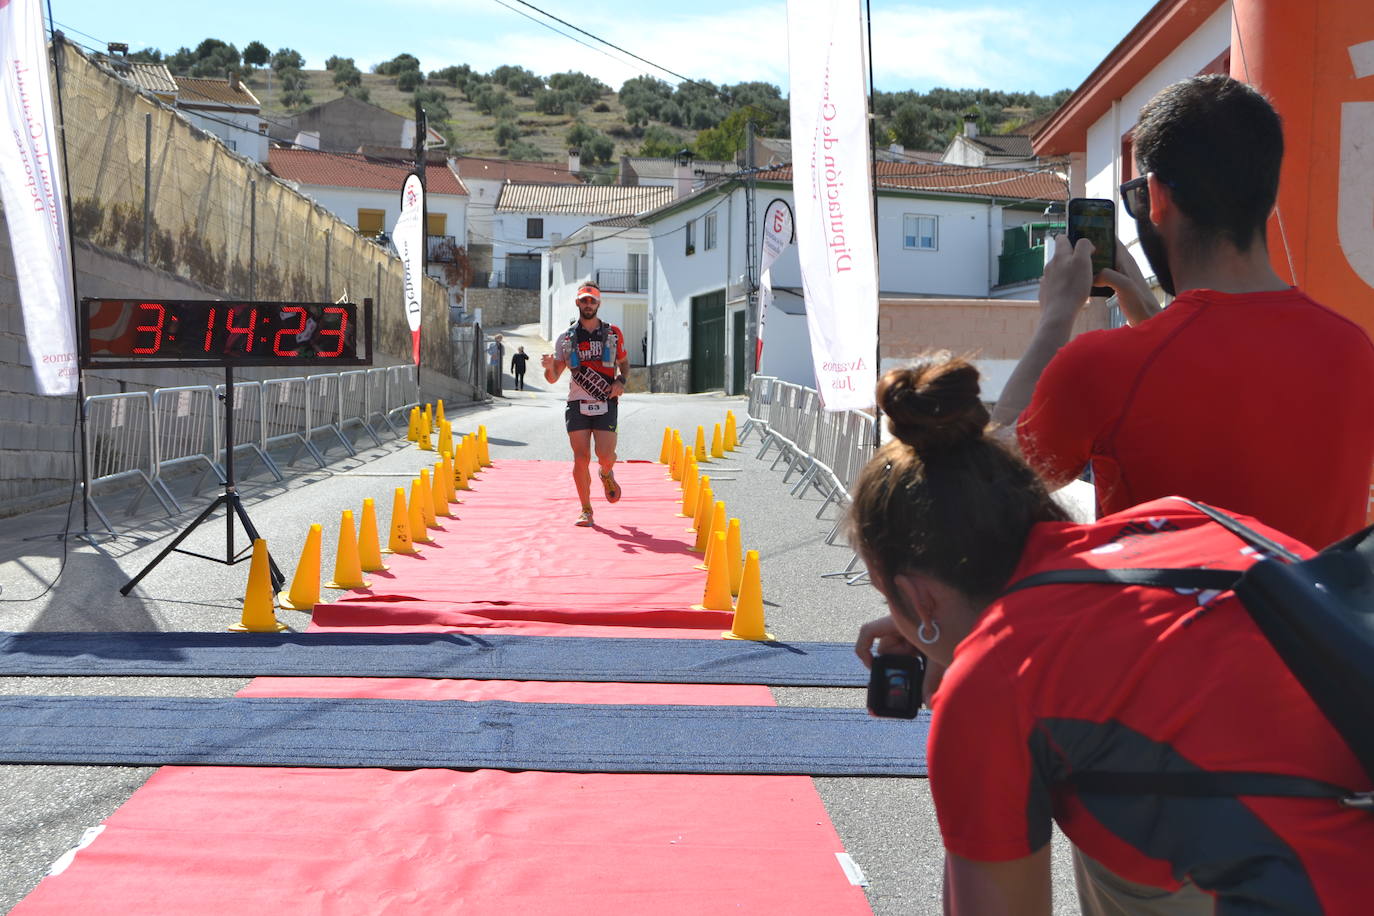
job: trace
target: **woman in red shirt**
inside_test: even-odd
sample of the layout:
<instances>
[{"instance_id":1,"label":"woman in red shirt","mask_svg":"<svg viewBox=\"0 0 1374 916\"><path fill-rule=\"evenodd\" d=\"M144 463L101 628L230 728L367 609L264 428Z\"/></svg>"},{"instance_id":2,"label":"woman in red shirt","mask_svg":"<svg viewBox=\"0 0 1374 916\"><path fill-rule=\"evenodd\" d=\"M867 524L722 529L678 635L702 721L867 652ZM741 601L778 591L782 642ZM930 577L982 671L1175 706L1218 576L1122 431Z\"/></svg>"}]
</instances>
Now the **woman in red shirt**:
<instances>
[{"instance_id":1,"label":"woman in red shirt","mask_svg":"<svg viewBox=\"0 0 1374 916\"><path fill-rule=\"evenodd\" d=\"M933 709L928 751L930 782L947 856L945 910L958 914L1049 914L1049 845L1052 819L1073 842L1084 912L1255 913L1364 913L1374 898L1374 872L1365 861L1374 846L1374 817L1329 800L1268 797L1179 797L1077 793L1065 780L1081 772L1240 771L1286 774L1362 790L1370 785L1357 760L1299 685L1232 594L1096 585L1050 585L1000 596L1007 584L1046 569L1195 566L1240 569L1255 561L1254 551L1179 498L1158 499L1085 525L1071 523L1029 467L984 433L989 416L979 397L977 370L958 359L888 372L877 391L893 437L863 471L854 491L852 535L892 613L862 628L857 649L867 664L874 652L922 652L931 664L926 690ZM1306 546L1248 519L1246 523L1305 556Z\"/></svg>"}]
</instances>

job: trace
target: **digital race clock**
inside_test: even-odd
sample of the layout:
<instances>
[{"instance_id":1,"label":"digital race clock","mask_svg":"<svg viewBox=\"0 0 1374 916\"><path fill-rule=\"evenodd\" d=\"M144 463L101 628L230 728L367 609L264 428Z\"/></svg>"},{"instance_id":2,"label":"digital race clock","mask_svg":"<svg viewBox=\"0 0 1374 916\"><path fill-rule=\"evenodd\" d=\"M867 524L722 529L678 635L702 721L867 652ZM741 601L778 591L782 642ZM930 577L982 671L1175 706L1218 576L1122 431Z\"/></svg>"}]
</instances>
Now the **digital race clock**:
<instances>
[{"instance_id":1,"label":"digital race clock","mask_svg":"<svg viewBox=\"0 0 1374 916\"><path fill-rule=\"evenodd\" d=\"M166 366L371 365L372 301L365 300L361 309L355 303L252 302L193 300L110 299L83 297L80 312L81 367L130 368Z\"/></svg>"}]
</instances>

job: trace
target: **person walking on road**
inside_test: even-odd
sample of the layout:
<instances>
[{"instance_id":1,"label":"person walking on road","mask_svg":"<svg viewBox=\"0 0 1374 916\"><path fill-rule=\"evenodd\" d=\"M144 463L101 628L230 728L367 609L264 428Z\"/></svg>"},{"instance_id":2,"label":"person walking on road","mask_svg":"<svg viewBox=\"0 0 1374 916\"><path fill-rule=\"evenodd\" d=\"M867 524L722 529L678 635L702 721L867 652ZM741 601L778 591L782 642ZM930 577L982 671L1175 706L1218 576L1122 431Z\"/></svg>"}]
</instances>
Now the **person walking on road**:
<instances>
[{"instance_id":1,"label":"person walking on road","mask_svg":"<svg viewBox=\"0 0 1374 916\"><path fill-rule=\"evenodd\" d=\"M487 344L488 366L488 385L489 393L495 396L501 396L503 384L502 371L504 363L504 347L501 334L496 334L492 340Z\"/></svg>"},{"instance_id":2,"label":"person walking on road","mask_svg":"<svg viewBox=\"0 0 1374 916\"><path fill-rule=\"evenodd\" d=\"M598 318L601 296L599 288L592 283L579 288L576 298L579 319L555 341L554 353L542 355L541 361L546 381L553 385L567 368L571 373L565 421L573 454L573 479L582 508L576 524L585 528L593 525L593 511L590 496L590 461L593 447L596 453L600 478L607 501L613 503L620 499L621 490L614 476L618 417L618 399L624 392L629 363L621 329Z\"/></svg>"},{"instance_id":3,"label":"person walking on road","mask_svg":"<svg viewBox=\"0 0 1374 916\"><path fill-rule=\"evenodd\" d=\"M517 352L512 356L511 369L515 382L515 388L518 390L524 390L524 377L529 356L526 354L523 346L517 346Z\"/></svg>"}]
</instances>

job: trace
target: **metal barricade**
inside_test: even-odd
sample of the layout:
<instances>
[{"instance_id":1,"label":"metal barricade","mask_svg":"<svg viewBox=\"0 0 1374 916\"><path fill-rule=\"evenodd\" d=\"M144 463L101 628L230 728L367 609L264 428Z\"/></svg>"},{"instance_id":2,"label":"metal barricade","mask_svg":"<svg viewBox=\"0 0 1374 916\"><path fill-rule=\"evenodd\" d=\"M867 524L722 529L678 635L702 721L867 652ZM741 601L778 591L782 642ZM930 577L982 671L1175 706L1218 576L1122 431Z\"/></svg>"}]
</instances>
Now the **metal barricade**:
<instances>
[{"instance_id":1,"label":"metal barricade","mask_svg":"<svg viewBox=\"0 0 1374 916\"><path fill-rule=\"evenodd\" d=\"M824 412L821 407L818 391L808 388L802 388L798 401L795 428L788 460L788 466L782 479L785 485L795 469L801 468L804 477L816 466L816 458L814 451L817 427Z\"/></svg>"},{"instance_id":2,"label":"metal barricade","mask_svg":"<svg viewBox=\"0 0 1374 916\"><path fill-rule=\"evenodd\" d=\"M762 459L770 447L777 445L781 448L785 448L785 443L790 442L784 433L790 414L793 392L799 390L799 386L779 380L774 383L771 398L768 405L768 414L765 434L755 459Z\"/></svg>"},{"instance_id":3,"label":"metal barricade","mask_svg":"<svg viewBox=\"0 0 1374 916\"><path fill-rule=\"evenodd\" d=\"M266 451L266 427L264 413L263 390L261 383L236 381L233 388L233 412L234 454L245 451L260 460L264 468L278 481L284 480L284 475ZM222 384L215 387L218 415L215 425L217 431L223 429L226 387ZM224 467L228 466L227 442L219 441L217 456Z\"/></svg>"},{"instance_id":4,"label":"metal barricade","mask_svg":"<svg viewBox=\"0 0 1374 916\"><path fill-rule=\"evenodd\" d=\"M365 370L366 375L365 390L365 421L374 432L385 427L394 435L399 432L389 417L389 405L387 401L387 386L388 370L383 366Z\"/></svg>"},{"instance_id":5,"label":"metal barricade","mask_svg":"<svg viewBox=\"0 0 1374 916\"><path fill-rule=\"evenodd\" d=\"M373 439L376 445L380 446L382 442L376 431L369 422L369 412L367 403L368 379L365 369L338 373L339 408L338 427L341 432L352 426L358 426Z\"/></svg>"},{"instance_id":6,"label":"metal barricade","mask_svg":"<svg viewBox=\"0 0 1374 916\"><path fill-rule=\"evenodd\" d=\"M262 395L264 431L263 448L267 449L289 443L293 447L287 466L293 466L303 448L322 468L326 466L326 461L308 438L309 422L308 391L305 377L280 378L262 381Z\"/></svg>"},{"instance_id":7,"label":"metal barricade","mask_svg":"<svg viewBox=\"0 0 1374 916\"><path fill-rule=\"evenodd\" d=\"M156 450L152 396L148 391L90 396L85 399L86 427L86 444L88 455L87 478L84 483L90 506L111 533L115 530L95 499L94 485L131 477L137 478L155 497L169 516L175 514L175 501L161 491L156 480ZM141 488L127 509L129 514L136 512L146 490Z\"/></svg>"},{"instance_id":8,"label":"metal barricade","mask_svg":"<svg viewBox=\"0 0 1374 916\"><path fill-rule=\"evenodd\" d=\"M802 423L802 415L807 394L813 390L798 385L785 383L780 399L781 405L776 424L770 422L770 433L776 432L775 443L780 446L780 450L770 466L770 470L775 468L780 460L787 460L789 469L796 457L796 439Z\"/></svg>"},{"instance_id":9,"label":"metal barricade","mask_svg":"<svg viewBox=\"0 0 1374 916\"><path fill-rule=\"evenodd\" d=\"M165 471L172 467L191 463L204 465L193 487L193 495L198 495L206 474L213 472L222 484L226 480L224 471L216 459L220 448L218 427L216 421L219 414L214 390L208 385L156 389L152 394L153 426L155 436L157 471L154 475L174 504L179 505L162 478Z\"/></svg>"},{"instance_id":10,"label":"metal barricade","mask_svg":"<svg viewBox=\"0 0 1374 916\"><path fill-rule=\"evenodd\" d=\"M747 391L746 419L737 432L737 443L743 443L747 438L749 433L757 427L767 432L767 411L771 402L775 385L777 381L776 377L756 375L750 378Z\"/></svg>"},{"instance_id":11,"label":"metal barricade","mask_svg":"<svg viewBox=\"0 0 1374 916\"><path fill-rule=\"evenodd\" d=\"M413 365L392 366L385 369L388 374L386 387L387 397L387 415L389 419L392 414L401 413L401 425L408 427L408 415L410 408L419 407L417 367Z\"/></svg>"},{"instance_id":12,"label":"metal barricade","mask_svg":"<svg viewBox=\"0 0 1374 916\"><path fill-rule=\"evenodd\" d=\"M341 375L334 373L311 375L306 379L307 395L307 441L313 442L318 435L330 437L342 445L350 457L356 455L356 451L343 433L341 427ZM329 445L318 451L322 454L328 451Z\"/></svg>"}]
</instances>

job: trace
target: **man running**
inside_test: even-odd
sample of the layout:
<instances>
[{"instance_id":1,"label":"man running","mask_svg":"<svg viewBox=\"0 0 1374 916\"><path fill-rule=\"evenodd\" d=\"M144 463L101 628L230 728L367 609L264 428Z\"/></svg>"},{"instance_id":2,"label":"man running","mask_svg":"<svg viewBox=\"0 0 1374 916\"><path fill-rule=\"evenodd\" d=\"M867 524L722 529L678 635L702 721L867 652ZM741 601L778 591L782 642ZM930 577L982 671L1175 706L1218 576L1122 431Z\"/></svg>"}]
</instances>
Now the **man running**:
<instances>
[{"instance_id":1,"label":"man running","mask_svg":"<svg viewBox=\"0 0 1374 916\"><path fill-rule=\"evenodd\" d=\"M616 456L618 398L623 394L629 365L622 330L597 318L601 297L600 289L592 283L579 288L576 299L580 319L556 339L554 353L542 355L541 361L546 381L554 384L566 368L572 369L565 418L573 457L573 478L582 509L575 525L586 527L593 525L593 513L590 496L590 461L593 444L599 466L599 474L607 501L613 503L619 500L621 491L613 472Z\"/></svg>"}]
</instances>

